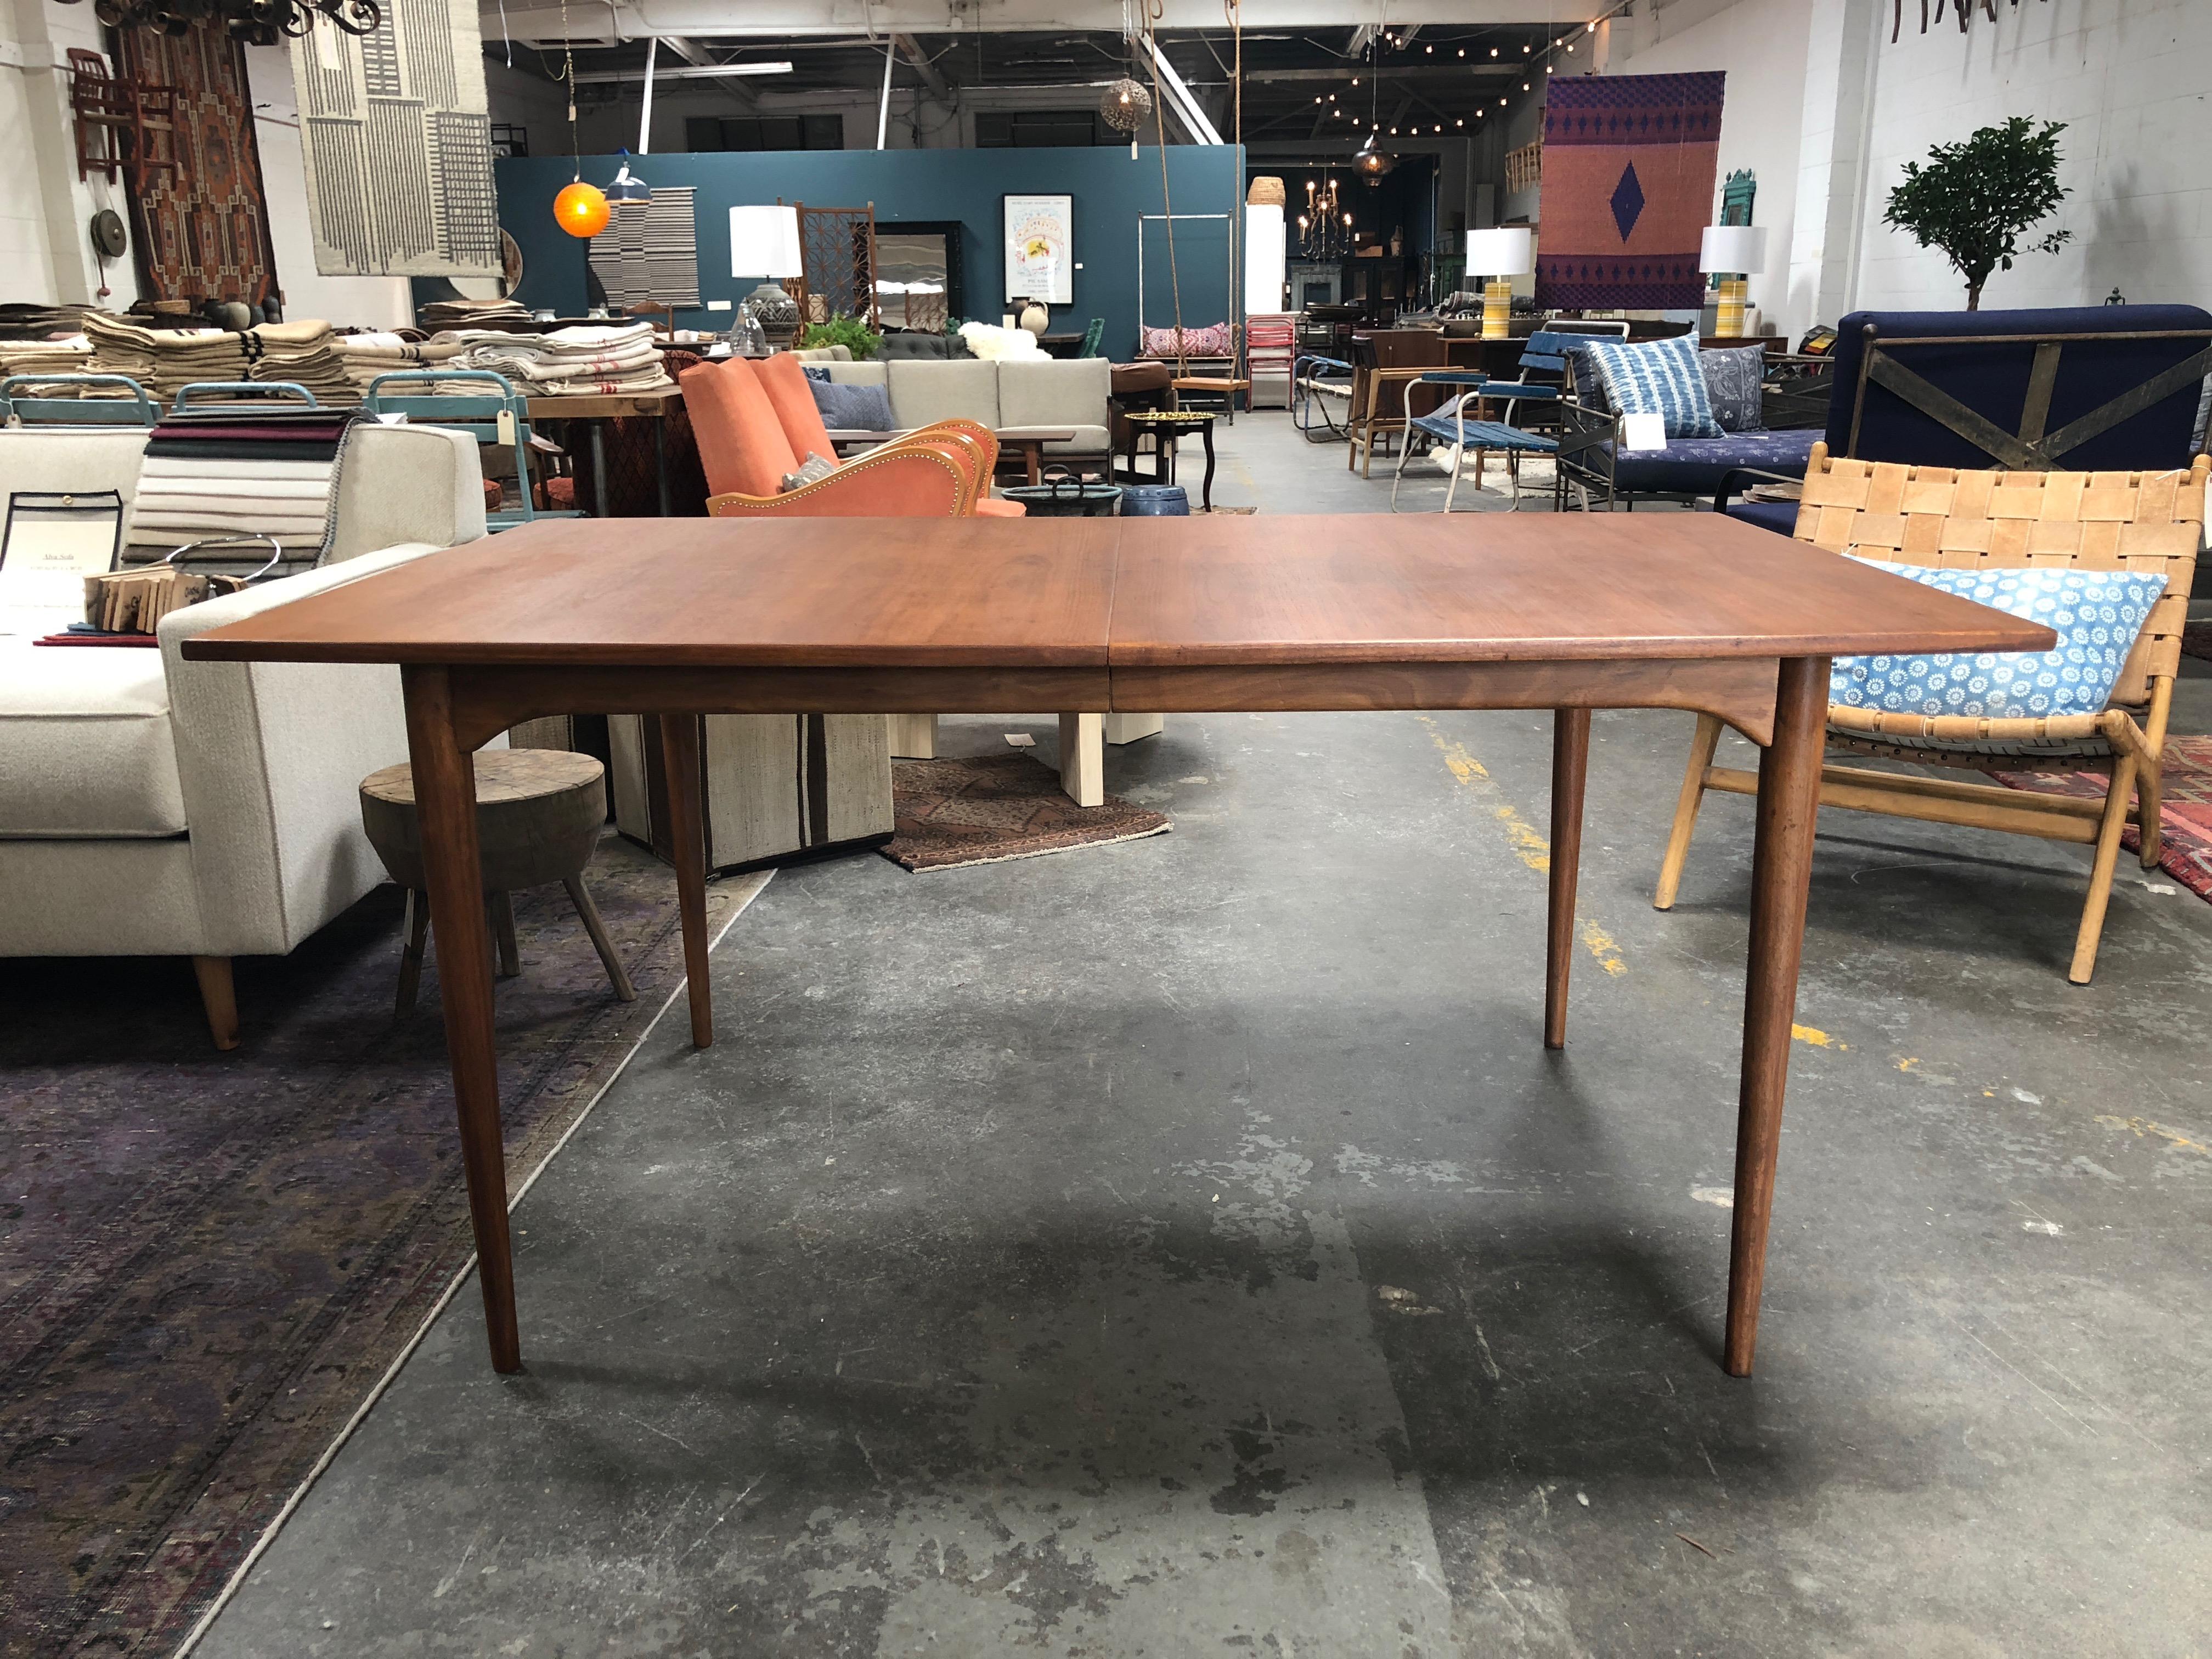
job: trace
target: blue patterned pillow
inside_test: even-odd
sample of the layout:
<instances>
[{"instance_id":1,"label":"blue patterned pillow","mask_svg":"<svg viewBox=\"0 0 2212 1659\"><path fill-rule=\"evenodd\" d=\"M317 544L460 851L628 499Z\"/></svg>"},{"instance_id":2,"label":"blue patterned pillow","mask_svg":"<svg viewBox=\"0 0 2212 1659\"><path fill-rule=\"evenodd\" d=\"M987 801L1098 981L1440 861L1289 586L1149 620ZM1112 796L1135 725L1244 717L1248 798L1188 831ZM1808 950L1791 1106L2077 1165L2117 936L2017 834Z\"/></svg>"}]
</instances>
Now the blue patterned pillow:
<instances>
[{"instance_id":1,"label":"blue patterned pillow","mask_svg":"<svg viewBox=\"0 0 2212 1659\"><path fill-rule=\"evenodd\" d=\"M2050 627L2059 635L2059 647L2049 653L2003 653L1837 658L1832 665L1830 702L1897 714L2006 719L2101 713L2106 706L2141 628L2166 585L2163 574L2084 570L2057 566L2022 568L1935 568L1862 558L1861 562Z\"/></svg>"},{"instance_id":2,"label":"blue patterned pillow","mask_svg":"<svg viewBox=\"0 0 2212 1659\"><path fill-rule=\"evenodd\" d=\"M837 383L809 376L808 384L825 427L833 429L884 431L894 430L894 420L885 386Z\"/></svg>"},{"instance_id":3,"label":"blue patterned pillow","mask_svg":"<svg viewBox=\"0 0 2212 1659\"><path fill-rule=\"evenodd\" d=\"M1724 433L1714 418L1699 359L1698 337L1692 332L1678 337L1631 344L1593 338L1581 349L1601 373L1611 405L1621 414L1658 414L1662 417L1667 438L1718 438Z\"/></svg>"},{"instance_id":4,"label":"blue patterned pillow","mask_svg":"<svg viewBox=\"0 0 2212 1659\"><path fill-rule=\"evenodd\" d=\"M1705 349L1698 353L1711 411L1717 424L1728 434L1763 432L1763 401L1764 348L1756 345L1740 349Z\"/></svg>"}]
</instances>

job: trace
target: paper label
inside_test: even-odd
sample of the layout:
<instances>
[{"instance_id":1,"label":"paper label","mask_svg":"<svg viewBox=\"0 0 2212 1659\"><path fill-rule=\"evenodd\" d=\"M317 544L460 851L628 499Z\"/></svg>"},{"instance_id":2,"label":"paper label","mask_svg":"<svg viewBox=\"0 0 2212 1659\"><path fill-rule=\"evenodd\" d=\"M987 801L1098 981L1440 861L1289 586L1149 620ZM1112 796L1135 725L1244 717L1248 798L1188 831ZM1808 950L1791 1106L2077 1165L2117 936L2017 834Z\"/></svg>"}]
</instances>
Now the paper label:
<instances>
[{"instance_id":1,"label":"paper label","mask_svg":"<svg viewBox=\"0 0 2212 1659\"><path fill-rule=\"evenodd\" d=\"M1663 416L1655 413L1632 413L1624 416L1622 447L1625 451L1650 451L1664 449L1667 445Z\"/></svg>"}]
</instances>

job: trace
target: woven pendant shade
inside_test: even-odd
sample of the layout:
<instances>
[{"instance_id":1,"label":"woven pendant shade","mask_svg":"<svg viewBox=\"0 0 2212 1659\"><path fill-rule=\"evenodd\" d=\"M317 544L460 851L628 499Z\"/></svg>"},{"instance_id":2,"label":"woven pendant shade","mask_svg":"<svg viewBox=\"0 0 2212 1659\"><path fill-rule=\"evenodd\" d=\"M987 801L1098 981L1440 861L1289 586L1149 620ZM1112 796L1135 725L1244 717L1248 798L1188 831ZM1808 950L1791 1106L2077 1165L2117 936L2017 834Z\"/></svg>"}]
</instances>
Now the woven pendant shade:
<instances>
[{"instance_id":1,"label":"woven pendant shade","mask_svg":"<svg viewBox=\"0 0 2212 1659\"><path fill-rule=\"evenodd\" d=\"M1249 188L1247 201L1248 205L1266 205L1284 206L1287 201L1284 181L1278 176L1260 176L1253 179Z\"/></svg>"},{"instance_id":2,"label":"woven pendant shade","mask_svg":"<svg viewBox=\"0 0 2212 1659\"><path fill-rule=\"evenodd\" d=\"M1150 93L1133 79L1123 77L1107 87L1100 100L1100 114L1109 126L1121 131L1133 133L1151 113L1153 103Z\"/></svg>"}]
</instances>

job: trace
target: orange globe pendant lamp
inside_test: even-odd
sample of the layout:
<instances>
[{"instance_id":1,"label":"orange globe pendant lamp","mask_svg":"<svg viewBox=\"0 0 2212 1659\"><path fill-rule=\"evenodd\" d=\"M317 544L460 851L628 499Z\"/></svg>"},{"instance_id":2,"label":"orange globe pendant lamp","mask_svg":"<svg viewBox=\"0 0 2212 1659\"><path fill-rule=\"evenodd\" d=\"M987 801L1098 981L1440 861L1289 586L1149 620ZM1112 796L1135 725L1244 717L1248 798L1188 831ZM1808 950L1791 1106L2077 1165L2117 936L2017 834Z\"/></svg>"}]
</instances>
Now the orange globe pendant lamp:
<instances>
[{"instance_id":1,"label":"orange globe pendant lamp","mask_svg":"<svg viewBox=\"0 0 2212 1659\"><path fill-rule=\"evenodd\" d=\"M579 180L562 188L555 198L554 212L562 228L568 234L581 239L592 239L605 228L611 219L611 207L606 195L599 187Z\"/></svg>"}]
</instances>

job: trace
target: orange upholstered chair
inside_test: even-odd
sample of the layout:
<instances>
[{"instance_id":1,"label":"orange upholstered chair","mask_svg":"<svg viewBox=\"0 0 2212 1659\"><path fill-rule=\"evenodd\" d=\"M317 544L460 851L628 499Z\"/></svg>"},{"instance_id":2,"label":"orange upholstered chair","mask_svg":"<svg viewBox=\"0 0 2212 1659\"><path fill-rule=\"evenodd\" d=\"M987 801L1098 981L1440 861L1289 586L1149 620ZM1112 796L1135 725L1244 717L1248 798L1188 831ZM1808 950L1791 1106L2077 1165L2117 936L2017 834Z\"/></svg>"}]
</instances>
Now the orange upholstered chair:
<instances>
[{"instance_id":1,"label":"orange upholstered chair","mask_svg":"<svg viewBox=\"0 0 2212 1659\"><path fill-rule=\"evenodd\" d=\"M988 430L969 422L941 422L891 441L811 484L785 493L781 482L811 454L834 459L834 452L798 359L781 354L757 364L740 357L698 365L678 376L709 488L708 511L714 516L772 514L823 516L1023 516L1021 504L996 501L988 494L998 446Z\"/></svg>"}]
</instances>

